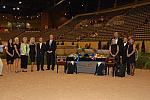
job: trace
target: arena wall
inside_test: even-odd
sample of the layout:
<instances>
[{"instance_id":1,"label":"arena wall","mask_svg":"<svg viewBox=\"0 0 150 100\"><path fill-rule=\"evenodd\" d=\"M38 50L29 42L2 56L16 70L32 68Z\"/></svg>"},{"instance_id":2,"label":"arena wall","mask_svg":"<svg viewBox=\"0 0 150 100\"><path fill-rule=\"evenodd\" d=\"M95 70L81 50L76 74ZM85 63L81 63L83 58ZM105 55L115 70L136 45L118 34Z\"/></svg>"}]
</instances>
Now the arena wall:
<instances>
[{"instance_id":1,"label":"arena wall","mask_svg":"<svg viewBox=\"0 0 150 100\"><path fill-rule=\"evenodd\" d=\"M98 49L98 42L74 42L74 45L72 45L72 42L64 42L64 45L58 45L58 47L57 51L56 51L58 55L67 55L72 53L76 53L77 47L77 43L80 48L85 48L85 45L88 44L88 45L91 44L91 48L96 49ZM150 53L150 41L145 41L145 49L146 53ZM136 41L136 44L139 44L139 51L141 51L142 41ZM101 47L102 47L108 43L106 42L101 42Z\"/></svg>"}]
</instances>

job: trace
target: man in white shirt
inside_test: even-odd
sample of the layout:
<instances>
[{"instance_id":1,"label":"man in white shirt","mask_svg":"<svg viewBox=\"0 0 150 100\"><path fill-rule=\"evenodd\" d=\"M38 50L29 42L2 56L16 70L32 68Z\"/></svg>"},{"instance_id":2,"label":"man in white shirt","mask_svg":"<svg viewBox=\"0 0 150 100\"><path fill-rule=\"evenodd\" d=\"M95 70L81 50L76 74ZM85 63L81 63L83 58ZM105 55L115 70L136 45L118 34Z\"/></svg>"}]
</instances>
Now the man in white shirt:
<instances>
[{"instance_id":1,"label":"man in white shirt","mask_svg":"<svg viewBox=\"0 0 150 100\"><path fill-rule=\"evenodd\" d=\"M126 37L124 37L123 42L124 46L123 44L123 55L122 56L123 60L123 64L127 63L126 62L127 54L128 42L128 38Z\"/></svg>"},{"instance_id":2,"label":"man in white shirt","mask_svg":"<svg viewBox=\"0 0 150 100\"><path fill-rule=\"evenodd\" d=\"M39 43L37 44L36 49L37 53L36 51L37 56L36 54L37 60L37 71L39 71L40 70L40 66L42 71L44 71L44 70L43 66L44 68L44 57L46 49L45 43L43 43L43 40L41 36L39 39Z\"/></svg>"},{"instance_id":3,"label":"man in white shirt","mask_svg":"<svg viewBox=\"0 0 150 100\"><path fill-rule=\"evenodd\" d=\"M50 39L46 42L46 46L47 58L47 70L50 70L50 65L52 65L51 69L54 70L55 66L55 61L56 63L55 58L55 52L57 47L56 42L54 39L54 36L52 35L49 36Z\"/></svg>"},{"instance_id":4,"label":"man in white shirt","mask_svg":"<svg viewBox=\"0 0 150 100\"><path fill-rule=\"evenodd\" d=\"M128 41L128 37L124 37L123 42L124 43L123 50L122 62L124 65L128 65L126 66L127 68L127 74L130 75L130 66L127 62L127 55Z\"/></svg>"}]
</instances>

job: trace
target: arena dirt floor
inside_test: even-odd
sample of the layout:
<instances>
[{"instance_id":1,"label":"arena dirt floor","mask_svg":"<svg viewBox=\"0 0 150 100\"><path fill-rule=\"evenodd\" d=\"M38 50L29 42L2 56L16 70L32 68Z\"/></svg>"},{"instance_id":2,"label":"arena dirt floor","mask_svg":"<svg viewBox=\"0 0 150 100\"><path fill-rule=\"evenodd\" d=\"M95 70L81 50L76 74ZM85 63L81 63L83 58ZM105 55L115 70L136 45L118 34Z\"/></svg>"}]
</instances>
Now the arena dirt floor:
<instances>
[{"instance_id":1,"label":"arena dirt floor","mask_svg":"<svg viewBox=\"0 0 150 100\"><path fill-rule=\"evenodd\" d=\"M84 74L84 73L68 75L63 73L63 67L61 67L59 72L57 75L56 71L46 71L42 72L42 71L38 72L34 71L35 72L30 72L30 70L26 73L17 73L17 74L13 72L8 74L6 74L2 77L0 77L0 100L150 100L150 70L141 70L137 69L135 75L136 76L128 76L128 75L124 78L115 77L109 76L95 76L91 74Z\"/></svg>"}]
</instances>

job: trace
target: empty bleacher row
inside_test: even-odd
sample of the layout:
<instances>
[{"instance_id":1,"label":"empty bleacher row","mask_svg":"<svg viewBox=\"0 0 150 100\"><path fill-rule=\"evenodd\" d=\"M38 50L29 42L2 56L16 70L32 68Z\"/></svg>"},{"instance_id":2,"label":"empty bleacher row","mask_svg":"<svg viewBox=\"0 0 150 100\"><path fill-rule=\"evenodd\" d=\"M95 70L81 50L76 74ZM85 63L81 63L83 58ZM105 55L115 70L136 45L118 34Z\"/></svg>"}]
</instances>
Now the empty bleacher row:
<instances>
[{"instance_id":1,"label":"empty bleacher row","mask_svg":"<svg viewBox=\"0 0 150 100\"><path fill-rule=\"evenodd\" d=\"M150 40L150 23L146 23L148 24L145 24L139 27L134 31L133 36L138 40L144 40L142 39L146 40Z\"/></svg>"},{"instance_id":2,"label":"empty bleacher row","mask_svg":"<svg viewBox=\"0 0 150 100\"><path fill-rule=\"evenodd\" d=\"M45 41L49 39L49 34L55 34L56 39L59 41L98 41L100 40L105 41L109 40L112 36L113 33L117 31L122 33L122 35L133 35L133 38L134 36L136 40L150 40L150 21L149 23L150 15L150 4L138 7L134 7L118 10L100 12L92 13L88 14L78 15L73 18L66 23L61 26L57 29L48 30L40 31L35 31L37 30L31 31L16 31L12 32L0 33L0 36L2 40L8 40L8 38L13 38L16 36L20 37L18 38L22 38L25 36L29 38L31 37L35 37L36 39L41 36L44 38L44 42Z\"/></svg>"},{"instance_id":3,"label":"empty bleacher row","mask_svg":"<svg viewBox=\"0 0 150 100\"><path fill-rule=\"evenodd\" d=\"M137 34L133 31L135 31L140 27L144 27L145 25L145 21L150 18L150 6L148 5L144 6L135 8L131 8L124 10L102 14L103 13L97 14L96 12L94 17L94 15L90 16L92 17L88 19L87 14L84 19L83 16L78 18L74 18L76 19L71 21L73 22L69 22L71 23L64 26L68 31L69 29L71 30L63 34L63 31L59 32L62 33L65 38L69 37L72 40L80 37L82 40L87 39L95 38L95 40L101 40L99 39L107 40L111 37L113 32L117 31L122 33L124 35L133 35L134 33ZM135 36L135 39L140 40L147 39L145 40L150 40L148 32L149 32L149 30L146 34L145 31L146 28L142 28L142 30L141 35L139 35ZM97 20L101 18L102 15L103 17L104 23L101 19L100 23L97 23ZM99 34L94 37L91 36L93 35L87 35L90 34L94 34L92 33L97 33ZM94 24L89 23L85 23L85 21L90 22L92 21L90 20L94 20ZM80 27L76 28L75 26L78 25L80 25ZM83 22L87 25L82 25L83 23ZM79 23L79 18L80 18L81 21ZM63 30L63 28L59 29L62 30ZM77 25L74 25L75 23ZM74 26L74 29L73 27Z\"/></svg>"},{"instance_id":4,"label":"empty bleacher row","mask_svg":"<svg viewBox=\"0 0 150 100\"><path fill-rule=\"evenodd\" d=\"M20 30L15 30L11 31L7 32L8 31L4 32L0 32L0 39L3 41L8 41L8 39L13 38L19 35L20 34L24 33L24 31Z\"/></svg>"}]
</instances>

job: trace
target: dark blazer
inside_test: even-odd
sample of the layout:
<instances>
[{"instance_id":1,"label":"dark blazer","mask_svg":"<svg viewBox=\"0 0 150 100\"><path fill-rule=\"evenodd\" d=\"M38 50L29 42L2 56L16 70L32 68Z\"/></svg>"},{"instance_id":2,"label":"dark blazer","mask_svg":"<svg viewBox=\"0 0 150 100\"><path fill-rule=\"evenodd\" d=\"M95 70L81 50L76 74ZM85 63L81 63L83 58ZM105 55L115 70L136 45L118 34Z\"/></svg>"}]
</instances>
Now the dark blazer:
<instances>
[{"instance_id":1,"label":"dark blazer","mask_svg":"<svg viewBox=\"0 0 150 100\"><path fill-rule=\"evenodd\" d=\"M52 54L56 54L55 53L57 47L56 42L57 41L53 40L50 47L49 41L50 43L50 40L46 42L46 51L52 51Z\"/></svg>"},{"instance_id":2,"label":"dark blazer","mask_svg":"<svg viewBox=\"0 0 150 100\"><path fill-rule=\"evenodd\" d=\"M128 43L124 46L123 44L123 53L122 57L123 59L123 63L126 63L127 55L127 53Z\"/></svg>"},{"instance_id":3,"label":"dark blazer","mask_svg":"<svg viewBox=\"0 0 150 100\"><path fill-rule=\"evenodd\" d=\"M53 40L50 46L49 42L50 40L46 42L46 47L47 57L47 61L48 69L50 69L50 65L52 65L52 69L53 69L56 61L55 60L56 56L55 58L55 52L57 47L56 42L57 41ZM48 53L47 51L52 51L52 53Z\"/></svg>"},{"instance_id":4,"label":"dark blazer","mask_svg":"<svg viewBox=\"0 0 150 100\"><path fill-rule=\"evenodd\" d=\"M118 38L118 42L117 43L119 46L119 55L122 56L123 54L123 40L120 38Z\"/></svg>"},{"instance_id":5,"label":"dark blazer","mask_svg":"<svg viewBox=\"0 0 150 100\"><path fill-rule=\"evenodd\" d=\"M43 55L43 57L46 51L46 46L43 42L41 48L40 47L40 43L38 43L37 46L36 50L37 48L37 57Z\"/></svg>"}]
</instances>

